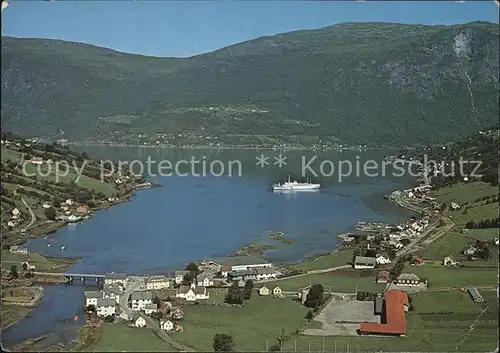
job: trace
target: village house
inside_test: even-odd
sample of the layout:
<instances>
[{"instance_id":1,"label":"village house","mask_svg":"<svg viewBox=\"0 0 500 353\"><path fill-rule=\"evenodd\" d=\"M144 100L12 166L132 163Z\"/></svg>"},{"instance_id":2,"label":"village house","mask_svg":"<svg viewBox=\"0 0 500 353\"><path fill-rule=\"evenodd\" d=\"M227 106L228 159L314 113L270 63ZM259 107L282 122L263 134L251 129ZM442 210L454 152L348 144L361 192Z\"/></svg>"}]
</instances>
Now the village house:
<instances>
[{"instance_id":1,"label":"village house","mask_svg":"<svg viewBox=\"0 0 500 353\"><path fill-rule=\"evenodd\" d=\"M377 255L376 262L377 264L381 264L382 265L391 263L391 261L387 255L379 255L378 257Z\"/></svg>"},{"instance_id":2,"label":"village house","mask_svg":"<svg viewBox=\"0 0 500 353\"><path fill-rule=\"evenodd\" d=\"M184 299L188 301L193 301L200 300L209 299L209 294L207 291L206 287L198 286L197 287L194 283L189 286L189 285L180 285L176 292L176 298L180 298Z\"/></svg>"},{"instance_id":3,"label":"village house","mask_svg":"<svg viewBox=\"0 0 500 353\"><path fill-rule=\"evenodd\" d=\"M206 272L201 273L203 274L198 275L197 280L197 285L200 286L206 287L211 286L215 285L214 284L213 276L210 273Z\"/></svg>"},{"instance_id":4,"label":"village house","mask_svg":"<svg viewBox=\"0 0 500 353\"><path fill-rule=\"evenodd\" d=\"M28 262L26 261L22 263L22 269L25 270L31 271L35 270L35 265L32 265Z\"/></svg>"},{"instance_id":5,"label":"village house","mask_svg":"<svg viewBox=\"0 0 500 353\"><path fill-rule=\"evenodd\" d=\"M215 258L210 260L207 260L208 264L214 264L218 266L218 270L224 278L229 272L234 271L242 271L259 269L268 267L272 267L272 263L267 262L267 261L257 257L253 256L234 256L230 257Z\"/></svg>"},{"instance_id":6,"label":"village house","mask_svg":"<svg viewBox=\"0 0 500 353\"><path fill-rule=\"evenodd\" d=\"M9 220L7 224L9 228L10 227L13 228L17 226L18 224L18 222L11 220Z\"/></svg>"},{"instance_id":7,"label":"village house","mask_svg":"<svg viewBox=\"0 0 500 353\"><path fill-rule=\"evenodd\" d=\"M481 303L485 301L484 300L482 296L476 287L471 286L467 288L467 291L473 300L473 301L477 303Z\"/></svg>"},{"instance_id":8,"label":"village house","mask_svg":"<svg viewBox=\"0 0 500 353\"><path fill-rule=\"evenodd\" d=\"M119 304L120 296L122 293L121 287L117 284L104 284L103 289L103 297L106 299L111 299L115 300L116 303Z\"/></svg>"},{"instance_id":9,"label":"village house","mask_svg":"<svg viewBox=\"0 0 500 353\"><path fill-rule=\"evenodd\" d=\"M384 271L380 271L377 275L376 282L379 283L386 283L389 281L390 275L389 271L388 271L382 270Z\"/></svg>"},{"instance_id":10,"label":"village house","mask_svg":"<svg viewBox=\"0 0 500 353\"><path fill-rule=\"evenodd\" d=\"M49 202L44 202L42 205L42 206L44 209L48 209L52 207L52 204Z\"/></svg>"},{"instance_id":11,"label":"village house","mask_svg":"<svg viewBox=\"0 0 500 353\"><path fill-rule=\"evenodd\" d=\"M117 284L123 287L124 289L127 285L127 275L123 273L117 273L111 272L113 273L107 273L105 276L104 284Z\"/></svg>"},{"instance_id":12,"label":"village house","mask_svg":"<svg viewBox=\"0 0 500 353\"><path fill-rule=\"evenodd\" d=\"M18 216L20 215L20 211L16 208L15 207L12 211L12 215L14 216Z\"/></svg>"},{"instance_id":13,"label":"village house","mask_svg":"<svg viewBox=\"0 0 500 353\"><path fill-rule=\"evenodd\" d=\"M354 268L357 269L361 269L374 268L376 263L376 258L372 257L356 256L354 262Z\"/></svg>"},{"instance_id":14,"label":"village house","mask_svg":"<svg viewBox=\"0 0 500 353\"><path fill-rule=\"evenodd\" d=\"M170 286L170 280L164 276L162 275L156 275L158 276L153 276L149 277L146 281L146 289L151 290L159 290L165 288L169 288Z\"/></svg>"},{"instance_id":15,"label":"village house","mask_svg":"<svg viewBox=\"0 0 500 353\"><path fill-rule=\"evenodd\" d=\"M237 284L238 284L238 287L241 288L245 287L246 282L241 279L240 279Z\"/></svg>"},{"instance_id":16,"label":"village house","mask_svg":"<svg viewBox=\"0 0 500 353\"><path fill-rule=\"evenodd\" d=\"M418 257L413 258L411 262L410 261L410 265L419 266L423 265L424 264L424 260L420 257L416 256Z\"/></svg>"},{"instance_id":17,"label":"village house","mask_svg":"<svg viewBox=\"0 0 500 353\"><path fill-rule=\"evenodd\" d=\"M70 222L76 222L80 220L82 218L73 214L70 214L72 215L68 216L67 220Z\"/></svg>"},{"instance_id":18,"label":"village house","mask_svg":"<svg viewBox=\"0 0 500 353\"><path fill-rule=\"evenodd\" d=\"M184 317L184 313L182 309L178 307L176 307L171 309L170 313L173 319L182 319Z\"/></svg>"},{"instance_id":19,"label":"village house","mask_svg":"<svg viewBox=\"0 0 500 353\"><path fill-rule=\"evenodd\" d=\"M244 281L251 280L253 281L257 279L257 274L256 270L251 269L249 270L231 271L227 273L227 281L231 282L238 281Z\"/></svg>"},{"instance_id":20,"label":"village house","mask_svg":"<svg viewBox=\"0 0 500 353\"><path fill-rule=\"evenodd\" d=\"M281 297L282 295L282 291L280 287L276 287L272 290L273 296L277 297Z\"/></svg>"},{"instance_id":21,"label":"village house","mask_svg":"<svg viewBox=\"0 0 500 353\"><path fill-rule=\"evenodd\" d=\"M73 200L69 199L68 198L65 202L67 206L72 206L74 204Z\"/></svg>"},{"instance_id":22,"label":"village house","mask_svg":"<svg viewBox=\"0 0 500 353\"><path fill-rule=\"evenodd\" d=\"M155 312L158 312L158 308L157 304L153 303L149 304L147 304L144 306L144 310L145 314L150 315Z\"/></svg>"},{"instance_id":23,"label":"village house","mask_svg":"<svg viewBox=\"0 0 500 353\"><path fill-rule=\"evenodd\" d=\"M189 273L189 271L175 271L175 282L176 284L180 284L182 283L185 276L185 275Z\"/></svg>"},{"instance_id":24,"label":"village house","mask_svg":"<svg viewBox=\"0 0 500 353\"><path fill-rule=\"evenodd\" d=\"M119 318L126 321L132 320L133 316L132 316L128 313L124 311L123 311L119 314Z\"/></svg>"},{"instance_id":25,"label":"village house","mask_svg":"<svg viewBox=\"0 0 500 353\"><path fill-rule=\"evenodd\" d=\"M265 286L264 286L259 289L259 295L263 296L267 296L270 295L271 291Z\"/></svg>"},{"instance_id":26,"label":"village house","mask_svg":"<svg viewBox=\"0 0 500 353\"><path fill-rule=\"evenodd\" d=\"M103 317L114 315L116 312L116 306L115 308L116 303L114 299L110 299L98 298L96 306L97 310L96 312L98 316Z\"/></svg>"},{"instance_id":27,"label":"village house","mask_svg":"<svg viewBox=\"0 0 500 353\"><path fill-rule=\"evenodd\" d=\"M131 306L132 310L138 311L140 310L144 310L146 305L152 303L152 293L148 291L136 291L131 294Z\"/></svg>"},{"instance_id":28,"label":"village house","mask_svg":"<svg viewBox=\"0 0 500 353\"><path fill-rule=\"evenodd\" d=\"M476 254L477 250L477 248L473 246L470 246L470 247L464 250L463 253L464 255L469 256L474 256Z\"/></svg>"},{"instance_id":29,"label":"village house","mask_svg":"<svg viewBox=\"0 0 500 353\"><path fill-rule=\"evenodd\" d=\"M272 267L267 267L263 268L255 269L257 276L256 280L259 281L259 280L276 279L277 277L277 271Z\"/></svg>"},{"instance_id":30,"label":"village house","mask_svg":"<svg viewBox=\"0 0 500 353\"><path fill-rule=\"evenodd\" d=\"M162 330L168 331L172 331L174 327L174 325L172 321L168 320L164 321L161 321L160 326Z\"/></svg>"},{"instance_id":31,"label":"village house","mask_svg":"<svg viewBox=\"0 0 500 353\"><path fill-rule=\"evenodd\" d=\"M451 202L451 205L450 205L453 211L454 210L458 210L462 207L461 206L454 202Z\"/></svg>"},{"instance_id":32,"label":"village house","mask_svg":"<svg viewBox=\"0 0 500 353\"><path fill-rule=\"evenodd\" d=\"M81 214L85 214L89 213L89 206L85 205L81 205L76 208L76 212Z\"/></svg>"},{"instance_id":33,"label":"village house","mask_svg":"<svg viewBox=\"0 0 500 353\"><path fill-rule=\"evenodd\" d=\"M397 279L393 283L399 286L419 286L421 282L419 277L416 275L412 273L404 273L400 275L399 275Z\"/></svg>"},{"instance_id":34,"label":"village house","mask_svg":"<svg viewBox=\"0 0 500 353\"><path fill-rule=\"evenodd\" d=\"M43 158L41 157L33 157L30 161L32 164L39 165L43 164Z\"/></svg>"},{"instance_id":35,"label":"village house","mask_svg":"<svg viewBox=\"0 0 500 353\"><path fill-rule=\"evenodd\" d=\"M87 306L92 305L96 308L97 308L97 300L103 298L103 293L99 291L86 291L84 292L85 300L85 307L89 307Z\"/></svg>"},{"instance_id":36,"label":"village house","mask_svg":"<svg viewBox=\"0 0 500 353\"><path fill-rule=\"evenodd\" d=\"M146 322L144 318L138 314L137 314L133 316L133 320L135 328L136 327L144 327L146 326Z\"/></svg>"},{"instance_id":37,"label":"village house","mask_svg":"<svg viewBox=\"0 0 500 353\"><path fill-rule=\"evenodd\" d=\"M400 291L391 290L386 293L385 298L385 323L378 323L364 322L360 324L359 333L362 335L385 335L389 336L393 335L402 337L406 336L407 329L407 325L405 313L409 308L409 301L407 293ZM384 305L378 304L382 307L374 309L382 311L384 309Z\"/></svg>"},{"instance_id":38,"label":"village house","mask_svg":"<svg viewBox=\"0 0 500 353\"><path fill-rule=\"evenodd\" d=\"M28 249L23 247L15 246L10 246L9 250L11 253L26 254L28 253Z\"/></svg>"},{"instance_id":39,"label":"village house","mask_svg":"<svg viewBox=\"0 0 500 353\"><path fill-rule=\"evenodd\" d=\"M458 263L455 261L454 260L452 256L445 256L443 260L443 265L446 266L456 266Z\"/></svg>"},{"instance_id":40,"label":"village house","mask_svg":"<svg viewBox=\"0 0 500 353\"><path fill-rule=\"evenodd\" d=\"M108 202L117 202L118 200L118 198L116 197L108 197Z\"/></svg>"}]
</instances>

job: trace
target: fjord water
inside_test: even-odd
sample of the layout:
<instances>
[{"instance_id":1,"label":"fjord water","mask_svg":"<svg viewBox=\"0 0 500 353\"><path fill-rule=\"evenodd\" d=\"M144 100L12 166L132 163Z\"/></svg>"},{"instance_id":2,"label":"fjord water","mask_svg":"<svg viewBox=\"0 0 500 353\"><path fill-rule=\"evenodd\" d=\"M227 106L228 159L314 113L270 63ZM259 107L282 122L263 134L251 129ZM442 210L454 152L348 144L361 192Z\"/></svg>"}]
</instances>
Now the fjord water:
<instances>
[{"instance_id":1,"label":"fjord water","mask_svg":"<svg viewBox=\"0 0 500 353\"><path fill-rule=\"evenodd\" d=\"M140 161L153 160L151 171L157 175L157 161L168 160L173 165L180 160L206 160L207 165L217 159L225 166L226 172L223 176L167 176L153 175L148 178L163 187L138 191L131 201L101 211L86 221L63 228L45 239L41 237L31 240L27 245L29 250L52 256L80 256L83 260L70 270L74 273L104 273L112 271L133 274L158 273L184 267L186 263L211 257L229 255L237 249L253 242L265 242L270 231L284 232L286 237L293 240L293 245L282 245L262 256L276 262L297 262L313 254L333 250L340 242L336 235L347 231L349 227L358 221L378 221L396 223L413 215L408 211L400 208L383 199L383 195L395 189L408 187L411 182L410 176L398 177L392 176L391 169L386 167L385 176L369 176L363 175L363 162L373 160L380 164L384 155L390 153L378 151L357 152L351 151L321 153L298 151L281 152L285 156L287 165L273 165L280 152L245 150L184 150L124 147L120 148L87 147L79 149L93 158L105 160ZM44 297L42 305L33 311L32 315L3 332L3 343L7 346L57 330L59 337L73 337L75 328L81 325L81 321L60 323L60 317L83 316L83 303L82 286L75 284L50 286L49 293L57 298ZM335 168L340 160L358 162L362 169L339 182L337 170L331 177L308 175L322 184L321 192L288 193L274 193L269 190L272 183L286 178L289 173L300 178L303 158L307 163L315 155L317 159L310 166L319 175L321 161L333 161ZM241 177L233 162L232 177L227 172L230 160L241 162ZM257 159L262 154L268 158L269 165L262 167L256 165ZM330 173L330 164L325 162L323 172ZM202 166L197 166L196 173L202 173ZM190 171L185 165L179 172ZM220 165L213 171L220 172ZM378 173L383 174L380 166ZM371 175L377 171L370 170Z\"/></svg>"}]
</instances>

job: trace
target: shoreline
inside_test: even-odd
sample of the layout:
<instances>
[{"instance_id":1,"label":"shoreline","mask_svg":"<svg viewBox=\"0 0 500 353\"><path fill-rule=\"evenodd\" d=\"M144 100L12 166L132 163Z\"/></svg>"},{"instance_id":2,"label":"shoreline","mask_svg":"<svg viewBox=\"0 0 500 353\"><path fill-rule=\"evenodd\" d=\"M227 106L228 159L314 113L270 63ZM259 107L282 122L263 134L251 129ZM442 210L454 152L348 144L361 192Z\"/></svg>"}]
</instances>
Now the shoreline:
<instances>
[{"instance_id":1,"label":"shoreline","mask_svg":"<svg viewBox=\"0 0 500 353\"><path fill-rule=\"evenodd\" d=\"M303 259L293 264L279 264L285 268L291 265L299 265L304 263L307 261L315 260L324 256L329 256L341 253L344 250L349 249L342 243L330 251L323 253L314 254ZM251 250L256 250L264 252L275 247L271 245L257 244L251 243L251 244L235 250L233 256L240 251ZM109 208L114 205L126 202L131 202L132 197L136 196L135 191L141 190L143 189L136 189L131 193L126 195L124 199L106 206L95 208L96 211ZM348 232L335 235L339 239L343 239L353 232ZM11 324L5 328L2 328L3 331L22 320L30 315L30 313L24 317ZM46 258L55 259L65 259L62 257L52 256ZM29 339L17 345L23 345L34 339ZM156 184L155 185L151 184L150 188L164 186ZM413 209L397 203L400 206L411 210ZM46 283L46 285L61 283L59 282ZM79 337L77 334L76 342L79 342ZM57 228L58 229L68 224L64 224ZM240 256L244 256L249 254L241 254ZM387 200L390 202L395 202L392 200ZM362 223L362 220L358 221Z\"/></svg>"}]
</instances>

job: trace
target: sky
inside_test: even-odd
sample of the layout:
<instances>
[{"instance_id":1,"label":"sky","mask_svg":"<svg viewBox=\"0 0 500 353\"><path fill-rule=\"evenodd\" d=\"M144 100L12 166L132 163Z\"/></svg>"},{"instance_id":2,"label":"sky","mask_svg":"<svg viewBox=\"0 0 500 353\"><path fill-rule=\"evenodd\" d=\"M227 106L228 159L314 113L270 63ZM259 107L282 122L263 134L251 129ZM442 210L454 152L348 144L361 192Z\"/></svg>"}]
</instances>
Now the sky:
<instances>
[{"instance_id":1,"label":"sky","mask_svg":"<svg viewBox=\"0 0 500 353\"><path fill-rule=\"evenodd\" d=\"M303 29L314 29L345 22L392 22L412 24L439 24L448 25L482 20L499 23L498 6L492 1L405 2L309 1L231 1L227 0L213 1L70 1L10 0L8 8L2 11L2 35L15 37L59 39L86 43L109 48L124 52L155 56L185 57L212 51L226 46L263 36Z\"/></svg>"}]
</instances>

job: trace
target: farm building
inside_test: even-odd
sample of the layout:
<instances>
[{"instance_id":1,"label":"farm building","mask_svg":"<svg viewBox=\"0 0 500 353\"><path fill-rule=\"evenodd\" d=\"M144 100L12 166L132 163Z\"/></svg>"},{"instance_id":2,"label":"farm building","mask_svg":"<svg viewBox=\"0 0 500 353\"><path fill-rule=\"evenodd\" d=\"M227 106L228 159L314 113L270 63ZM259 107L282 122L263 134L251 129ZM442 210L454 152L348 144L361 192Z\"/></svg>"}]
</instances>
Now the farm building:
<instances>
[{"instance_id":1,"label":"farm building","mask_svg":"<svg viewBox=\"0 0 500 353\"><path fill-rule=\"evenodd\" d=\"M485 302L482 296L476 287L474 287L472 286L467 288L468 293L469 293L472 298L474 302L479 303Z\"/></svg>"}]
</instances>

